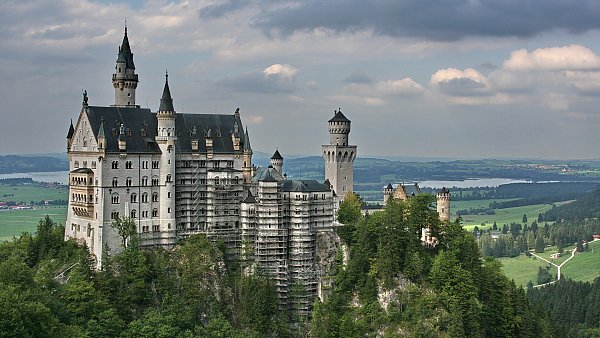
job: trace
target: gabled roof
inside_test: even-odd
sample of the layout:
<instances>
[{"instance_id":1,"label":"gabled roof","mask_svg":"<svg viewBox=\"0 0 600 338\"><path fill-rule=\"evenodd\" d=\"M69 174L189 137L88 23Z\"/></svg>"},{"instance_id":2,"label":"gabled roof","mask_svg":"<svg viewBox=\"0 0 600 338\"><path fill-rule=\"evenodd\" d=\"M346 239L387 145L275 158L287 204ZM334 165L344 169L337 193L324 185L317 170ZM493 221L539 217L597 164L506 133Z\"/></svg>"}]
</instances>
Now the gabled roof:
<instances>
[{"instance_id":1,"label":"gabled roof","mask_svg":"<svg viewBox=\"0 0 600 338\"><path fill-rule=\"evenodd\" d=\"M272 155L271 159L276 160L282 160L284 159L281 155L277 149L273 155Z\"/></svg>"},{"instance_id":2,"label":"gabled roof","mask_svg":"<svg viewBox=\"0 0 600 338\"><path fill-rule=\"evenodd\" d=\"M330 190L324 183L320 183L315 180L284 180L282 183L281 190L287 192L326 192Z\"/></svg>"},{"instance_id":3,"label":"gabled roof","mask_svg":"<svg viewBox=\"0 0 600 338\"><path fill-rule=\"evenodd\" d=\"M256 173L252 179L252 181L257 182L263 181L264 182L274 182L283 181L284 179L282 175L276 170L271 166L266 167L268 168L262 168L262 167L257 169Z\"/></svg>"}]
</instances>

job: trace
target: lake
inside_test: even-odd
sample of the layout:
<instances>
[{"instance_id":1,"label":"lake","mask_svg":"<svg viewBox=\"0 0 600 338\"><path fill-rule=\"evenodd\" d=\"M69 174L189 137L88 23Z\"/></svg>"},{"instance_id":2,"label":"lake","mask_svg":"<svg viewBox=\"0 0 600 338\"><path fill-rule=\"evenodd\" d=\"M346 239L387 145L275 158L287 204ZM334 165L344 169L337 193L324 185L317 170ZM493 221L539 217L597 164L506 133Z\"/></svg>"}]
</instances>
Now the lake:
<instances>
[{"instance_id":1,"label":"lake","mask_svg":"<svg viewBox=\"0 0 600 338\"><path fill-rule=\"evenodd\" d=\"M504 184L517 183L532 183L532 181L525 180L521 180L502 178L475 178L459 181L448 181L428 180L419 182L419 186L423 188L426 187L437 189L444 187L449 188L462 188L485 187L497 187Z\"/></svg>"}]
</instances>

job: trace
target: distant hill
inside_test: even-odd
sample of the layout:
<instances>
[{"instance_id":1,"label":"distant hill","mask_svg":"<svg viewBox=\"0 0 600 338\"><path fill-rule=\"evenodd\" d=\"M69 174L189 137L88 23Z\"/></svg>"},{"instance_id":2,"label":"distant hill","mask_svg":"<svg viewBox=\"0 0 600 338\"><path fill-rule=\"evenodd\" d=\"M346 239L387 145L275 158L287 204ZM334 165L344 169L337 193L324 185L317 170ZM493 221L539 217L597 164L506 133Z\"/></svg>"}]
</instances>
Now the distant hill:
<instances>
[{"instance_id":1,"label":"distant hill","mask_svg":"<svg viewBox=\"0 0 600 338\"><path fill-rule=\"evenodd\" d=\"M572 220L600 217L600 189L596 189L580 198L574 202L553 208L546 212L543 216L545 221Z\"/></svg>"},{"instance_id":2,"label":"distant hill","mask_svg":"<svg viewBox=\"0 0 600 338\"><path fill-rule=\"evenodd\" d=\"M69 163L66 157L62 157L27 155L8 155L4 156L0 156L0 174L6 174L26 172L45 172L64 171L69 170Z\"/></svg>"}]
</instances>

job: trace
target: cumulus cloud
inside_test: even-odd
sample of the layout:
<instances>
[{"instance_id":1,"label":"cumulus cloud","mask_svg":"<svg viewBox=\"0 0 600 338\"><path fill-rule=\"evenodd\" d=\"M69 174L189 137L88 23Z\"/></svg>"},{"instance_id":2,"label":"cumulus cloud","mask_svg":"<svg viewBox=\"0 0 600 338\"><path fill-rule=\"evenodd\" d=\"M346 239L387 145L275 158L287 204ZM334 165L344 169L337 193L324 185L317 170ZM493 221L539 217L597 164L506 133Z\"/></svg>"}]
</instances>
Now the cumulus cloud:
<instances>
[{"instance_id":1,"label":"cumulus cloud","mask_svg":"<svg viewBox=\"0 0 600 338\"><path fill-rule=\"evenodd\" d=\"M540 48L530 52L524 49L520 49L512 52L510 58L504 62L503 67L508 70L515 71L545 71L593 69L600 69L600 58L588 48L580 45L570 45L562 47Z\"/></svg>"},{"instance_id":2,"label":"cumulus cloud","mask_svg":"<svg viewBox=\"0 0 600 338\"><path fill-rule=\"evenodd\" d=\"M513 37L528 37L538 34L562 29L574 32L583 32L600 27L600 3L592 0L575 2L568 0L549 1L543 0L530 0L525 7L522 0L486 1L458 0L454 1L438 0L431 1L409 0L352 0L330 1L309 0L300 2L288 2L274 9L264 6L256 17L255 24L268 34L275 32L287 36L299 31L310 31L323 28L336 32L353 32L359 30L371 30L374 34L398 37L416 37L439 41L453 41L472 36Z\"/></svg>"},{"instance_id":3,"label":"cumulus cloud","mask_svg":"<svg viewBox=\"0 0 600 338\"><path fill-rule=\"evenodd\" d=\"M261 71L248 72L237 76L223 79L216 82L217 85L227 87L242 92L271 93L290 93L294 91L295 87L293 80L298 71L297 69L290 65L284 64L274 64L265 68Z\"/></svg>"},{"instance_id":4,"label":"cumulus cloud","mask_svg":"<svg viewBox=\"0 0 600 338\"><path fill-rule=\"evenodd\" d=\"M460 70L455 68L449 68L436 71L431 77L431 85L439 89L447 95L456 96L474 96L489 95L490 93L487 79L483 75L473 68L468 68L464 70Z\"/></svg>"},{"instance_id":5,"label":"cumulus cloud","mask_svg":"<svg viewBox=\"0 0 600 338\"><path fill-rule=\"evenodd\" d=\"M290 65L286 64L274 64L262 70L266 77L273 76L278 77L283 80L287 81L291 81L298 72L298 70Z\"/></svg>"}]
</instances>

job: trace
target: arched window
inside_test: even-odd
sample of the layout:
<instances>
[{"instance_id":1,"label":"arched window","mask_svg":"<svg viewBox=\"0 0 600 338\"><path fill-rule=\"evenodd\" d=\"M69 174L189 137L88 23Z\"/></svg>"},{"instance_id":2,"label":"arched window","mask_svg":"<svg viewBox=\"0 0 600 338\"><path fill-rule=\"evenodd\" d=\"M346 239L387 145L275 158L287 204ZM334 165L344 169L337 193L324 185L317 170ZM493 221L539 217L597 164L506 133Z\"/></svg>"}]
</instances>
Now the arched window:
<instances>
[{"instance_id":1,"label":"arched window","mask_svg":"<svg viewBox=\"0 0 600 338\"><path fill-rule=\"evenodd\" d=\"M158 209L154 208L156 209L153 209L152 213L152 217L158 217Z\"/></svg>"},{"instance_id":2,"label":"arched window","mask_svg":"<svg viewBox=\"0 0 600 338\"><path fill-rule=\"evenodd\" d=\"M131 209L130 216L133 219L137 218L137 212L134 208L132 211Z\"/></svg>"},{"instance_id":3,"label":"arched window","mask_svg":"<svg viewBox=\"0 0 600 338\"><path fill-rule=\"evenodd\" d=\"M126 185L127 187L131 187L132 183L132 179L131 177L127 177L126 180Z\"/></svg>"},{"instance_id":4,"label":"arched window","mask_svg":"<svg viewBox=\"0 0 600 338\"><path fill-rule=\"evenodd\" d=\"M147 176L143 176L141 181L141 185L143 186L147 186L148 184L148 178Z\"/></svg>"},{"instance_id":5,"label":"arched window","mask_svg":"<svg viewBox=\"0 0 600 338\"><path fill-rule=\"evenodd\" d=\"M118 180L115 176L112 181L112 185L113 187L117 187L118 185Z\"/></svg>"},{"instance_id":6,"label":"arched window","mask_svg":"<svg viewBox=\"0 0 600 338\"><path fill-rule=\"evenodd\" d=\"M118 204L119 202L119 195L116 193L115 193L111 195L111 203L114 204Z\"/></svg>"},{"instance_id":7,"label":"arched window","mask_svg":"<svg viewBox=\"0 0 600 338\"><path fill-rule=\"evenodd\" d=\"M131 199L130 197L131 203L137 203L137 195L138 194L134 193L132 194L131 195Z\"/></svg>"},{"instance_id":8,"label":"arched window","mask_svg":"<svg viewBox=\"0 0 600 338\"><path fill-rule=\"evenodd\" d=\"M158 202L159 200L159 196L157 192L154 192L152 195L152 202Z\"/></svg>"},{"instance_id":9,"label":"arched window","mask_svg":"<svg viewBox=\"0 0 600 338\"><path fill-rule=\"evenodd\" d=\"M143 193L141 198L141 202L143 203L147 203L148 201L148 193Z\"/></svg>"},{"instance_id":10,"label":"arched window","mask_svg":"<svg viewBox=\"0 0 600 338\"><path fill-rule=\"evenodd\" d=\"M172 175L170 174L169 173L166 177L166 182L171 182L172 180Z\"/></svg>"}]
</instances>

